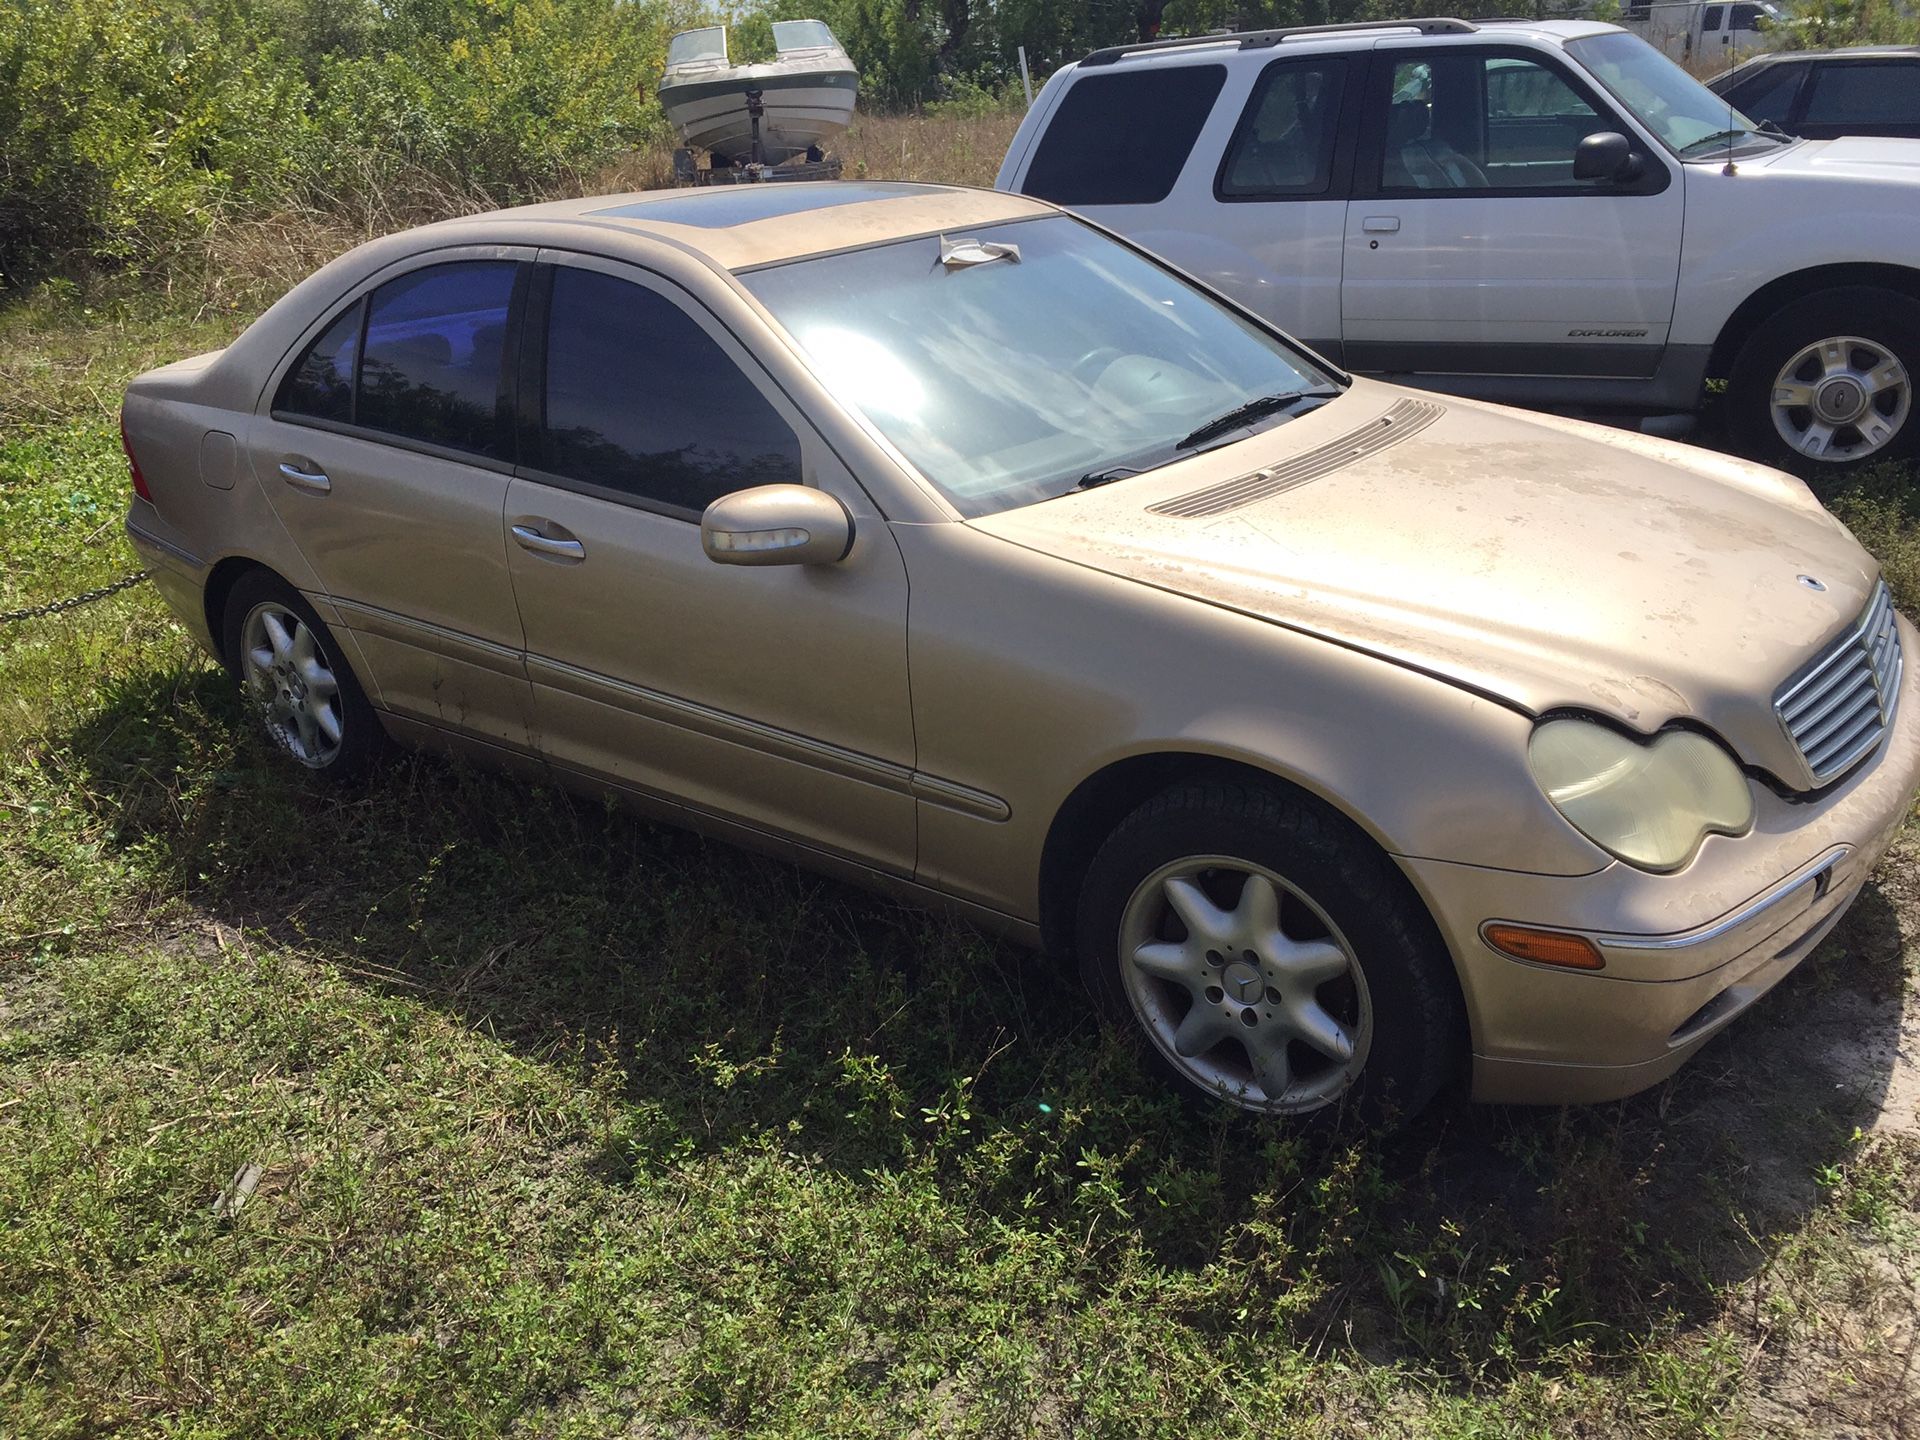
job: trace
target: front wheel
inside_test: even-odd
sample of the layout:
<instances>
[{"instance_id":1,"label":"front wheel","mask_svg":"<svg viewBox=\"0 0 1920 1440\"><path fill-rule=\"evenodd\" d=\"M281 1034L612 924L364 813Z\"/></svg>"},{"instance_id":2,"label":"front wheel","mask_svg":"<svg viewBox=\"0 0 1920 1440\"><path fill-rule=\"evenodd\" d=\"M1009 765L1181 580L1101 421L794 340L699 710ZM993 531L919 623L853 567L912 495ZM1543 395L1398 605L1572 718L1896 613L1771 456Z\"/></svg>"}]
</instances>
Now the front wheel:
<instances>
[{"instance_id":1,"label":"front wheel","mask_svg":"<svg viewBox=\"0 0 1920 1440\"><path fill-rule=\"evenodd\" d=\"M1415 1112L1429 1101L1464 1054L1460 999L1450 959L1404 877L1352 825L1313 802L1256 786L1178 786L1149 801L1121 824L1097 854L1082 893L1077 939L1084 978L1106 1016L1143 1039L1152 1058L1184 1091L1261 1115L1324 1123L1348 1112L1368 1123Z\"/></svg>"},{"instance_id":2,"label":"front wheel","mask_svg":"<svg viewBox=\"0 0 1920 1440\"><path fill-rule=\"evenodd\" d=\"M1728 411L1734 438L1743 450L1770 463L1802 471L1831 470L1875 460L1904 458L1920 448L1920 421L1914 414L1914 388L1920 377L1920 302L1894 292L1851 286L1817 293L1788 305L1764 322L1744 344L1728 381Z\"/></svg>"}]
</instances>

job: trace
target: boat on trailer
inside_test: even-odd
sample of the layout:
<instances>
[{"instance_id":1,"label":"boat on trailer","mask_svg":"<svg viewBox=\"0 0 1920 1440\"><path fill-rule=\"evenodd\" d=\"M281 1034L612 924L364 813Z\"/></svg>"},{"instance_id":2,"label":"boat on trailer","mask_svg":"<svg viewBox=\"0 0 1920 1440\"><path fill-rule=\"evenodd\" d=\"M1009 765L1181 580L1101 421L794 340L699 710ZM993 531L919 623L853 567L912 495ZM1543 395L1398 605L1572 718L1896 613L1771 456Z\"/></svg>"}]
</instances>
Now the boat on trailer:
<instances>
[{"instance_id":1,"label":"boat on trailer","mask_svg":"<svg viewBox=\"0 0 1920 1440\"><path fill-rule=\"evenodd\" d=\"M707 151L715 173L738 167L776 167L824 162L823 143L851 123L858 87L858 72L825 23L809 19L773 22L776 59L765 63L736 65L729 62L726 26L707 26L673 36L658 94L664 111L688 148Z\"/></svg>"}]
</instances>

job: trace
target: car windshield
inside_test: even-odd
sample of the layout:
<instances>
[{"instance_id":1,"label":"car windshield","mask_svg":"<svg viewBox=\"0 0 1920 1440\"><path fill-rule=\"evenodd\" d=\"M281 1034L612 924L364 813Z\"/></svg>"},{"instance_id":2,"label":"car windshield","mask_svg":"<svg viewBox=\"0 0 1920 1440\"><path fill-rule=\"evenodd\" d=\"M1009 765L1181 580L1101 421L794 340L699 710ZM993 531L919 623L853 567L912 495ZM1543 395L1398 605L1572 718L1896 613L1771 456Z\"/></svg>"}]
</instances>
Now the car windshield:
<instances>
[{"instance_id":1,"label":"car windshield","mask_svg":"<svg viewBox=\"0 0 1920 1440\"><path fill-rule=\"evenodd\" d=\"M807 354L820 377L842 402L858 411L964 514L978 517L1163 464L1207 440L1282 419L1289 408L1274 397L1325 390L1334 379L1281 339L1127 247L1070 218L1051 217L955 232L776 266L741 277ZM1237 426L1210 423L1257 400Z\"/></svg>"},{"instance_id":2,"label":"car windshield","mask_svg":"<svg viewBox=\"0 0 1920 1440\"><path fill-rule=\"evenodd\" d=\"M1714 147L1762 145L1770 148L1784 141L1761 131L1754 123L1664 55L1636 36L1615 32L1569 41L1567 49L1590 73L1676 154L1695 157Z\"/></svg>"}]
</instances>

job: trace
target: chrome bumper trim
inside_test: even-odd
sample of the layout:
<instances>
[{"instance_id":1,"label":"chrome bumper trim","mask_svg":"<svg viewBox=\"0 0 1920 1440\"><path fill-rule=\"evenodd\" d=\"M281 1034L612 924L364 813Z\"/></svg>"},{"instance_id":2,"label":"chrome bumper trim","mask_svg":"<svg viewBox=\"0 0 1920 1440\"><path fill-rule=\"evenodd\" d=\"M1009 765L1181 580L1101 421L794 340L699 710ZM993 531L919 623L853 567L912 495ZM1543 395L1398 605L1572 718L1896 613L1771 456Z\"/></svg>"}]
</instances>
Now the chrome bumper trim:
<instances>
[{"instance_id":1,"label":"chrome bumper trim","mask_svg":"<svg viewBox=\"0 0 1920 1440\"><path fill-rule=\"evenodd\" d=\"M1801 894L1802 890L1811 890L1808 900L1817 900L1825 894L1837 866L1852 852L1852 846L1836 845L1733 913L1693 930L1665 935L1645 935L1603 934L1590 937L1603 949L1679 952L1714 942L1744 929Z\"/></svg>"}]
</instances>

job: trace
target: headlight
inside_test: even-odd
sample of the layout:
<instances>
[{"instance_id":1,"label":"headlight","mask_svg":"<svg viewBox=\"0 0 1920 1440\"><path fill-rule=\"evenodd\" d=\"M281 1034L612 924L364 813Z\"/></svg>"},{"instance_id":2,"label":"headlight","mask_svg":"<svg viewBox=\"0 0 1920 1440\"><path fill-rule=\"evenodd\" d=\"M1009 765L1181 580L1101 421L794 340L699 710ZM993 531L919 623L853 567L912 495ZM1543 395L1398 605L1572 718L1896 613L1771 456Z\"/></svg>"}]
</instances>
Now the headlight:
<instances>
[{"instance_id":1,"label":"headlight","mask_svg":"<svg viewBox=\"0 0 1920 1440\"><path fill-rule=\"evenodd\" d=\"M1561 718L1536 727L1529 744L1529 759L1535 778L1559 812L1586 837L1615 856L1644 869L1669 872L1687 863L1708 833L1742 834L1754 820L1750 784L1732 757L1715 742L1691 730L1670 730L1640 742L1599 723Z\"/></svg>"}]
</instances>

